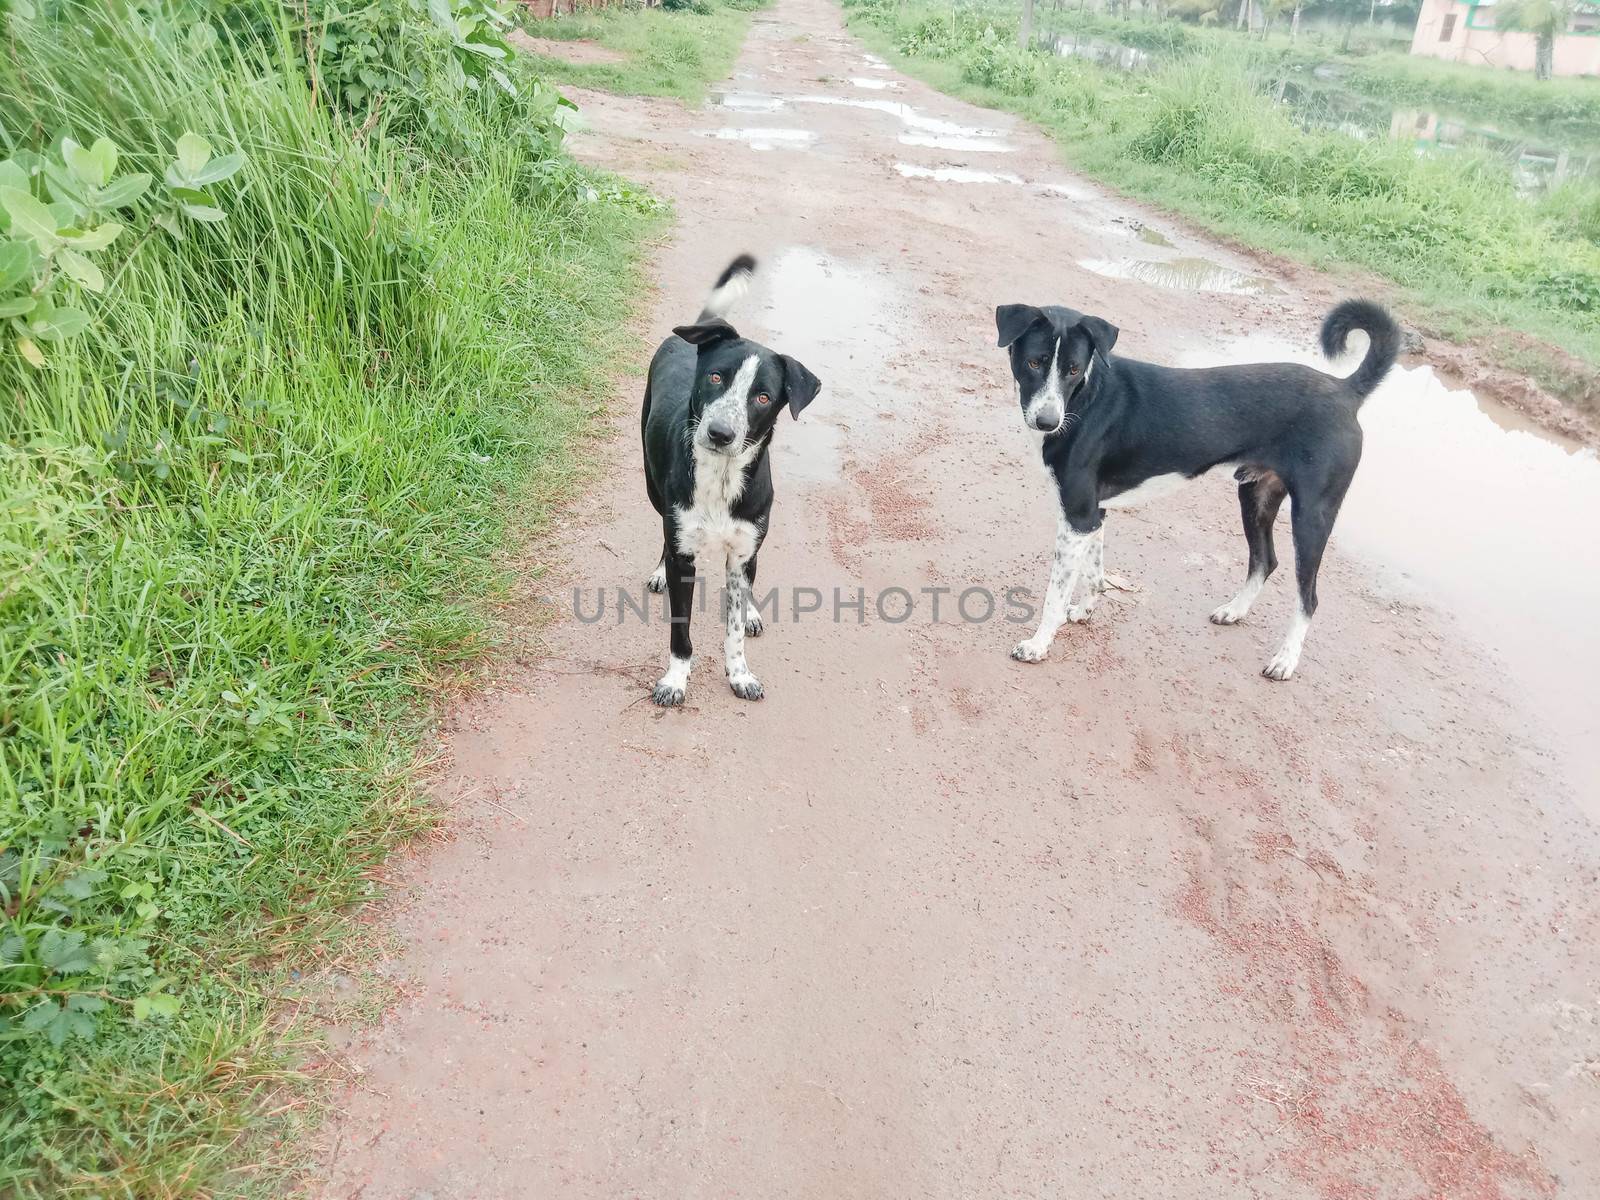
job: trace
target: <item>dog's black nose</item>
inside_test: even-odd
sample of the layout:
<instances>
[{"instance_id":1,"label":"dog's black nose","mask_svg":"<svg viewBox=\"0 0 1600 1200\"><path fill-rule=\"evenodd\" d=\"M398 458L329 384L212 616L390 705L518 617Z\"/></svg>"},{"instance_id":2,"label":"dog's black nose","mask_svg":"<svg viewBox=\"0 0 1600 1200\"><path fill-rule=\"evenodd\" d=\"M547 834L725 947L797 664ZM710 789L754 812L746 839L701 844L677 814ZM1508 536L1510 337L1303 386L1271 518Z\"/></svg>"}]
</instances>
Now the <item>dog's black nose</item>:
<instances>
[{"instance_id":1,"label":"dog's black nose","mask_svg":"<svg viewBox=\"0 0 1600 1200\"><path fill-rule=\"evenodd\" d=\"M734 438L734 430L729 422L719 419L709 423L707 427L707 438L714 447L725 447L731 443Z\"/></svg>"},{"instance_id":2,"label":"dog's black nose","mask_svg":"<svg viewBox=\"0 0 1600 1200\"><path fill-rule=\"evenodd\" d=\"M1061 422L1060 412L1052 408L1038 410L1034 417L1035 428L1042 431L1053 431Z\"/></svg>"}]
</instances>

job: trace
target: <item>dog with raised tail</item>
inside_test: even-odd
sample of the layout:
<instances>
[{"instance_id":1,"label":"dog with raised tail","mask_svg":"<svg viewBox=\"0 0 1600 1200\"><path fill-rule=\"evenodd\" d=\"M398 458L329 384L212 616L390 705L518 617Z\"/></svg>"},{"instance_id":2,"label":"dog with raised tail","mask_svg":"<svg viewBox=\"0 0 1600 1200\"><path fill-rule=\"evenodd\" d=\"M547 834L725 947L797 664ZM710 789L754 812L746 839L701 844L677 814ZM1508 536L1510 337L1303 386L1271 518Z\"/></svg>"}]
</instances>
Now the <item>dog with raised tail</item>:
<instances>
[{"instance_id":1,"label":"dog with raised tail","mask_svg":"<svg viewBox=\"0 0 1600 1200\"><path fill-rule=\"evenodd\" d=\"M641 418L646 490L663 523L663 545L659 562L646 587L667 593L671 624L668 667L651 692L658 706L683 704L692 664L690 625L697 557L726 579L724 669L733 693L744 700L761 700L765 690L747 663L743 639L761 635L762 623L753 599L758 553L766 537L774 496L768 450L781 410L797 418L818 394L821 382L797 360L740 337L725 317L747 291L757 263L748 255L740 255L722 272L694 324L677 327L657 350L650 365Z\"/></svg>"},{"instance_id":2,"label":"dog with raised tail","mask_svg":"<svg viewBox=\"0 0 1600 1200\"><path fill-rule=\"evenodd\" d=\"M1317 576L1327 541L1362 454L1359 407L1383 380L1399 353L1401 333L1390 315L1374 303L1352 299L1336 306L1321 325L1321 348L1330 360L1344 352L1349 334L1360 329L1369 339L1363 360L1349 377L1335 377L1307 366L1285 363L1178 369L1112 356L1119 329L1100 317L1057 306L1004 305L995 310L999 346L1008 352L1026 427L1040 435L1042 460L1056 487L1059 519L1042 619L1035 634L1012 649L1012 657L1032 664L1043 660L1062 623L1087 621L1111 577L1103 569L1104 510L1136 504L1221 466L1233 469L1249 555L1246 581L1237 595L1210 615L1219 626L1242 622L1277 564L1272 528L1281 505L1289 497L1299 601L1282 643L1261 673L1280 682L1294 675L1317 602Z\"/></svg>"}]
</instances>

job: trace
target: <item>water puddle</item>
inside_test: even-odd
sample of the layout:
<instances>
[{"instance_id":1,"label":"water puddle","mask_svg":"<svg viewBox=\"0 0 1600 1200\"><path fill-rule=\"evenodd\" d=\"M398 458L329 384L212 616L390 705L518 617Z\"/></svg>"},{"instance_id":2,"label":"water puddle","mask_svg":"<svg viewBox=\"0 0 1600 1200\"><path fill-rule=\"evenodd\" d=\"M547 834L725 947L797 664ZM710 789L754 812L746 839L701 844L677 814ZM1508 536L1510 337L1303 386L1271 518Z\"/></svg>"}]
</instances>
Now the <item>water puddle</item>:
<instances>
[{"instance_id":1,"label":"water puddle","mask_svg":"<svg viewBox=\"0 0 1600 1200\"><path fill-rule=\"evenodd\" d=\"M899 140L902 145L939 149L952 152L1013 153L1014 147L990 138L978 138L905 132L900 135Z\"/></svg>"},{"instance_id":2,"label":"water puddle","mask_svg":"<svg viewBox=\"0 0 1600 1200\"><path fill-rule=\"evenodd\" d=\"M1087 201L1093 198L1089 192L1082 188L1075 185L1063 183L1047 183L1042 185L1042 189L1045 193L1078 201Z\"/></svg>"},{"instance_id":3,"label":"water puddle","mask_svg":"<svg viewBox=\"0 0 1600 1200\"><path fill-rule=\"evenodd\" d=\"M816 134L810 130L777 128L770 129L725 127L701 135L724 140L746 142L753 150L770 150L782 148L807 149L815 140Z\"/></svg>"},{"instance_id":4,"label":"water puddle","mask_svg":"<svg viewBox=\"0 0 1600 1200\"><path fill-rule=\"evenodd\" d=\"M877 56L870 54L863 55L863 63L869 68L874 70L885 71L889 70L889 64L884 60Z\"/></svg>"},{"instance_id":5,"label":"water puddle","mask_svg":"<svg viewBox=\"0 0 1600 1200\"><path fill-rule=\"evenodd\" d=\"M1139 239L1147 244L1168 248L1172 248L1174 244L1164 235L1149 225L1141 225L1137 231Z\"/></svg>"},{"instance_id":6,"label":"water puddle","mask_svg":"<svg viewBox=\"0 0 1600 1200\"><path fill-rule=\"evenodd\" d=\"M883 113L895 117L906 127L900 138L905 144L937 146L941 143L909 140L913 138L959 139L963 144L954 148L989 150L1008 152L1014 148L997 140L1003 136L1003 130L967 126L921 113L911 105L895 100L809 95L796 97L794 102L852 108Z\"/></svg>"},{"instance_id":7,"label":"water puddle","mask_svg":"<svg viewBox=\"0 0 1600 1200\"><path fill-rule=\"evenodd\" d=\"M1021 185L1024 181L1015 175L988 172L958 167L928 168L897 161L894 168L904 177L956 183L983 184L999 183Z\"/></svg>"},{"instance_id":8,"label":"water puddle","mask_svg":"<svg viewBox=\"0 0 1600 1200\"><path fill-rule=\"evenodd\" d=\"M877 380L883 363L903 340L894 315L907 307L878 271L841 261L811 247L792 247L765 264L756 278L765 300L760 319L764 328L777 331L772 348L797 358L824 381L823 391L797 423L785 420L771 451L780 487L788 480L831 482L840 477L842 442L853 421L881 397L855 394L855 380Z\"/></svg>"},{"instance_id":9,"label":"water puddle","mask_svg":"<svg viewBox=\"0 0 1600 1200\"><path fill-rule=\"evenodd\" d=\"M716 97L716 106L732 111L743 113L763 113L779 111L785 106L785 101L780 97L740 91L726 91Z\"/></svg>"},{"instance_id":10,"label":"water puddle","mask_svg":"<svg viewBox=\"0 0 1600 1200\"><path fill-rule=\"evenodd\" d=\"M850 81L852 85L858 88L869 90L879 90L898 89L903 85L898 81L874 78L854 77Z\"/></svg>"},{"instance_id":11,"label":"water puddle","mask_svg":"<svg viewBox=\"0 0 1600 1200\"><path fill-rule=\"evenodd\" d=\"M1138 48L1096 38L1061 33L1046 39L1044 43L1058 55L1078 58L1125 72L1149 70L1155 60L1149 52Z\"/></svg>"},{"instance_id":12,"label":"water puddle","mask_svg":"<svg viewBox=\"0 0 1600 1200\"><path fill-rule=\"evenodd\" d=\"M1600 640L1595 621L1600 608L1600 557L1593 550L1595 517L1600 513L1600 461L1591 449L1570 450L1465 389L1450 388L1425 366L1396 368L1360 410L1365 437L1363 459L1341 513L1334 540L1380 567L1379 585L1393 589L1397 599L1429 601L1457 616L1466 635L1495 652L1511 671L1522 696L1569 748L1580 795L1594 796L1600 773L1600 705L1594 701L1600 675ZM1192 355L1183 365L1262 361L1297 361L1328 369L1316 352L1260 337L1232 345L1223 352Z\"/></svg>"},{"instance_id":13,"label":"water puddle","mask_svg":"<svg viewBox=\"0 0 1600 1200\"><path fill-rule=\"evenodd\" d=\"M1275 283L1263 277L1249 275L1199 257L1180 257L1168 260L1085 260L1080 263L1084 268L1107 277L1133 280L1172 290L1254 296L1279 291Z\"/></svg>"}]
</instances>

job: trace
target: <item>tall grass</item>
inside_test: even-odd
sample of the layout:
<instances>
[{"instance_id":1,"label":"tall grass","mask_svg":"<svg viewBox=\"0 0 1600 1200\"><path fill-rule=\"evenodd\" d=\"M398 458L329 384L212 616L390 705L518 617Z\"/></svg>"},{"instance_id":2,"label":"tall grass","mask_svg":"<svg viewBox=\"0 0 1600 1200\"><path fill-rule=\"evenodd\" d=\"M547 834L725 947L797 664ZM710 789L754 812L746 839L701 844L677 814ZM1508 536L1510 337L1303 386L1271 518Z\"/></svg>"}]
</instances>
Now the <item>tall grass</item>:
<instances>
[{"instance_id":1,"label":"tall grass","mask_svg":"<svg viewBox=\"0 0 1600 1200\"><path fill-rule=\"evenodd\" d=\"M1303 131L1268 93L1272 74L1251 52L1220 43L1204 53L1176 55L1133 77L1085 61L1018 49L1008 7L976 6L949 8L884 0L849 0L854 25L936 85L1031 118L1054 133L1075 165L1119 188L1157 201L1234 237L1323 266L1356 264L1392 280L1412 311L1446 334L1481 334L1486 323L1511 326L1600 365L1600 245L1593 239L1595 190L1576 183L1536 203L1519 197L1503 161L1467 152L1429 156L1385 138L1359 140L1337 131Z\"/></svg>"},{"instance_id":2,"label":"tall grass","mask_svg":"<svg viewBox=\"0 0 1600 1200\"><path fill-rule=\"evenodd\" d=\"M0 944L0 1195L168 1196L235 1191L283 1152L251 1105L284 1078L266 1026L284 960L336 926L386 850L427 819L409 786L422 720L418 692L484 645L484 598L507 582L495 559L508 520L532 522L575 470L573 446L606 382L607 355L649 203L619 184L585 174L530 134L525 110L483 94L429 93L426 105L451 117L447 136L339 114L316 94L293 30L208 47L185 23L140 17L138 7L79 5L21 35L14 21L0 67L0 142L5 152L110 136L131 167L156 173L185 129L248 155L245 167L217 191L227 217L178 241L159 229L134 229L117 243L93 331L56 348L42 373L0 349Z\"/></svg>"}]
</instances>

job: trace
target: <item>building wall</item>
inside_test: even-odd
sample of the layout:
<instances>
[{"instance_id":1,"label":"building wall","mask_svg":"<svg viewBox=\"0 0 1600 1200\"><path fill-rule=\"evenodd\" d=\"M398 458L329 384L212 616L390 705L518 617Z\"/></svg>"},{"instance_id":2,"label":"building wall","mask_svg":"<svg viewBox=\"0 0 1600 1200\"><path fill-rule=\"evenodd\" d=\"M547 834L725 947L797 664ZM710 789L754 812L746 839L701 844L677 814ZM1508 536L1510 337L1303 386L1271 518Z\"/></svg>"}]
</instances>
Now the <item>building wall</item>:
<instances>
[{"instance_id":1,"label":"building wall","mask_svg":"<svg viewBox=\"0 0 1600 1200\"><path fill-rule=\"evenodd\" d=\"M1457 0L1424 0L1412 44L1411 53L1467 63L1530 71L1534 70L1537 38L1533 33L1473 27L1492 24L1493 5L1472 7ZM1566 34L1554 40L1553 67L1555 75L1600 75L1600 36L1585 34ZM1446 23L1454 17L1448 40L1444 36Z\"/></svg>"}]
</instances>

